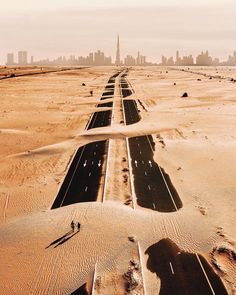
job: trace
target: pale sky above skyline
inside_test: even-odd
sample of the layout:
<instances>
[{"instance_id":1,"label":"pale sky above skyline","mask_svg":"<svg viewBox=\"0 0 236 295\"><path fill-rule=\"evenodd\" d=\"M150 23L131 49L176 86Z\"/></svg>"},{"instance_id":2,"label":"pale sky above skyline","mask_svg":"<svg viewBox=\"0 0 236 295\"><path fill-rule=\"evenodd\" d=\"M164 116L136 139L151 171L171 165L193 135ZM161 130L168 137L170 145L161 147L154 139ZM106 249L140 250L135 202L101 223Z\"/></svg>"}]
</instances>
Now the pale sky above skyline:
<instances>
[{"instance_id":1,"label":"pale sky above skyline","mask_svg":"<svg viewBox=\"0 0 236 295\"><path fill-rule=\"evenodd\" d=\"M114 59L117 33L120 33L122 58L127 54L136 55L138 49L152 61L160 61L161 55L174 55L177 49L183 54L197 54L202 50L209 50L211 55L225 59L236 49L236 0L200 0L196 1L178 0L145 0L140 1L136 0L89 0L85 1L77 0L16 0L6 1L0 0L0 34L1 38L0 57L0 63L5 63L7 52L12 52L16 55L18 50L26 50L37 59L49 57L50 58L62 55L85 55L100 48Z\"/></svg>"}]
</instances>

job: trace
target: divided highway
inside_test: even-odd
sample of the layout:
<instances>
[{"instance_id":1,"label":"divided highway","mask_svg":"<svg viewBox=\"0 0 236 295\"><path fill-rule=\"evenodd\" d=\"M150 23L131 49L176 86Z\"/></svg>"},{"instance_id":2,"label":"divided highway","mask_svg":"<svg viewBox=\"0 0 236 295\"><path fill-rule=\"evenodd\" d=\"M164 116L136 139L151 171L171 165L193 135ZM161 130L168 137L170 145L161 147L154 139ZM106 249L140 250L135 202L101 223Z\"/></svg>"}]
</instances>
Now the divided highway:
<instances>
[{"instance_id":1,"label":"divided highway","mask_svg":"<svg viewBox=\"0 0 236 295\"><path fill-rule=\"evenodd\" d=\"M151 135L129 138L128 141L131 159L132 170L134 177L134 182L135 192L137 200L137 204L142 207L147 208L161 212L169 212L176 211L182 207L182 202L169 177L165 172L153 159L153 153L155 146ZM136 123L140 120L140 117L135 100L123 100L123 105L126 125L130 125ZM129 96L132 92L129 88L128 82L126 82L125 76L122 75L121 89L123 98Z\"/></svg>"},{"instance_id":2,"label":"divided highway","mask_svg":"<svg viewBox=\"0 0 236 295\"><path fill-rule=\"evenodd\" d=\"M51 208L52 209L80 202L87 202L96 201L100 184L103 168L106 163L106 157L108 149L108 140L88 144L79 148L74 157L61 187ZM90 121L89 121L86 129L91 129L99 127L109 126L111 124L112 110L100 111L93 114ZM112 99L114 95L114 83L116 78L121 72L117 72L115 75L111 76L102 95L101 100ZM114 103L110 102L104 106L108 107L112 107ZM100 109L104 104L98 106Z\"/></svg>"}]
</instances>

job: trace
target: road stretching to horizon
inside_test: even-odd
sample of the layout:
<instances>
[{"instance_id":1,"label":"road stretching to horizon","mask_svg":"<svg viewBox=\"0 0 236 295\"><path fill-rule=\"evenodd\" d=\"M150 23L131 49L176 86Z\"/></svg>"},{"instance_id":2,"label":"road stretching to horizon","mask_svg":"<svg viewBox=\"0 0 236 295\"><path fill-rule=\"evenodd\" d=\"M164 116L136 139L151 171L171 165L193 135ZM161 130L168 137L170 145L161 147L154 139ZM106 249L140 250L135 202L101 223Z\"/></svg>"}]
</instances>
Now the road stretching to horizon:
<instances>
[{"instance_id":1,"label":"road stretching to horizon","mask_svg":"<svg viewBox=\"0 0 236 295\"><path fill-rule=\"evenodd\" d=\"M221 280L215 273L204 257L196 253L188 253L180 250L177 245L168 239L164 239L149 247L145 252L148 256L147 267L151 272L155 273L161 281L160 295L227 295L227 292ZM129 146L136 199L139 206L162 212L171 212L178 211L183 205L181 200L169 177L165 172L153 159L155 148L155 144L151 135L145 135L136 137L128 138L128 144ZM140 117L136 101L131 99L124 99L132 94L131 86L126 79L127 72L122 75L120 86L123 99L123 106L126 125L134 124L140 121Z\"/></svg>"},{"instance_id":2,"label":"road stretching to horizon","mask_svg":"<svg viewBox=\"0 0 236 295\"><path fill-rule=\"evenodd\" d=\"M182 202L168 175L165 172L153 159L154 156L155 144L151 135L146 135L129 138L128 140L132 167L132 171L134 178L135 193L138 205L142 207L147 208L161 212L171 212L176 211L182 207ZM140 117L136 101L124 98L123 103L126 125L134 124L140 121ZM126 74L122 75L120 86L123 98L130 96L132 92L126 78Z\"/></svg>"},{"instance_id":3,"label":"road stretching to horizon","mask_svg":"<svg viewBox=\"0 0 236 295\"><path fill-rule=\"evenodd\" d=\"M194 295L226 295L227 291L220 279L215 273L204 257L198 254L189 253L181 251L178 246L168 239L164 239L149 247L144 253L148 256L147 267L151 272L155 273L161 281L160 295L185 295L189 294ZM151 135L145 135L129 138L128 137L129 153L134 182L133 180L137 204L142 207L162 212L177 212L183 205L180 198L169 177L165 172L154 160L155 144ZM75 203L97 201L98 192L103 171L103 167L106 166L109 141L104 140L87 144L79 148L72 161L66 176L51 209L69 205ZM115 81L119 75L123 106L124 117L126 125L134 124L141 120L135 99L125 99L132 94L131 86L128 82L126 78L128 71L119 71L110 78L101 97L101 101L114 98ZM113 102L102 102L97 105L98 108L105 107L111 107L111 110L101 111L95 112L86 126L86 130L111 125ZM84 285L71 294L87 294L86 285Z\"/></svg>"},{"instance_id":4,"label":"road stretching to horizon","mask_svg":"<svg viewBox=\"0 0 236 295\"><path fill-rule=\"evenodd\" d=\"M65 178L54 202L51 208L52 209L65 206L76 203L97 201L97 197L103 170L106 161L106 157L108 149L108 139L103 141L93 142L79 148L74 157ZM98 111L93 114L86 128L87 130L100 127L110 126L112 117L112 109L107 111ZM101 98L101 101L108 99L112 99L114 96L114 86L115 80L120 73L118 72L110 77ZM98 104L97 108L106 107L113 107L113 102Z\"/></svg>"}]
</instances>

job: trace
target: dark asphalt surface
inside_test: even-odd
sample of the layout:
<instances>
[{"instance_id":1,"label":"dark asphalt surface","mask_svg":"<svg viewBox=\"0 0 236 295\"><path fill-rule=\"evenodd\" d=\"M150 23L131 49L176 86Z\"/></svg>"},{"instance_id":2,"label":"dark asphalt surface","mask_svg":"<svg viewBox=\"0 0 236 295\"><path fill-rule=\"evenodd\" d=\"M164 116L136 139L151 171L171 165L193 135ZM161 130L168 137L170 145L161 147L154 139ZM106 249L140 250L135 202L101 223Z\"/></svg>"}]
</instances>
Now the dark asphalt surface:
<instances>
[{"instance_id":1,"label":"dark asphalt surface","mask_svg":"<svg viewBox=\"0 0 236 295\"><path fill-rule=\"evenodd\" d=\"M86 282L84 285L83 285L79 288L70 294L71 295L91 295L91 291L89 290L88 289Z\"/></svg>"},{"instance_id":2,"label":"dark asphalt surface","mask_svg":"<svg viewBox=\"0 0 236 295\"><path fill-rule=\"evenodd\" d=\"M156 273L157 277L159 277L161 281L161 286L160 295L227 295L227 292L222 282L205 259L200 255L181 251L176 244L169 239L164 239L149 247L145 252L148 256L147 267L151 272Z\"/></svg>"},{"instance_id":3,"label":"dark asphalt surface","mask_svg":"<svg viewBox=\"0 0 236 295\"><path fill-rule=\"evenodd\" d=\"M171 212L176 211L182 207L182 203L177 192L172 183L169 176L165 172L153 159L153 152L152 147L154 144L151 135L147 136L141 136L128 139L129 146L130 150L132 169L134 177L134 184L137 201L138 205L142 207L147 208L161 212Z\"/></svg>"},{"instance_id":4,"label":"dark asphalt surface","mask_svg":"<svg viewBox=\"0 0 236 295\"><path fill-rule=\"evenodd\" d=\"M68 172L64 180L51 209L69 205L75 203L96 201L101 179L103 167L106 161L106 156L108 149L108 140L88 144L79 148L76 153L69 168ZM88 124L87 129L91 129L99 127L109 126L111 124L112 110L104 111L95 112ZM106 86L102 96L101 101L108 99L112 99L114 95L114 85L115 79L119 74L119 72L110 78ZM108 106L112 106L111 102ZM99 104L98 107L102 107Z\"/></svg>"},{"instance_id":5,"label":"dark asphalt surface","mask_svg":"<svg viewBox=\"0 0 236 295\"><path fill-rule=\"evenodd\" d=\"M176 211L182 207L182 203L180 198L169 177L165 172L153 159L153 150L156 148L151 135L146 136L142 136L130 138L128 140L131 159L132 170L134 177L134 185L138 205L147 208L161 212L171 212ZM136 124L140 119L138 108L135 100L131 100L123 100L124 111L125 113L126 125ZM130 95L131 90L126 88L129 86L124 77L121 85L123 97L126 97Z\"/></svg>"}]
</instances>

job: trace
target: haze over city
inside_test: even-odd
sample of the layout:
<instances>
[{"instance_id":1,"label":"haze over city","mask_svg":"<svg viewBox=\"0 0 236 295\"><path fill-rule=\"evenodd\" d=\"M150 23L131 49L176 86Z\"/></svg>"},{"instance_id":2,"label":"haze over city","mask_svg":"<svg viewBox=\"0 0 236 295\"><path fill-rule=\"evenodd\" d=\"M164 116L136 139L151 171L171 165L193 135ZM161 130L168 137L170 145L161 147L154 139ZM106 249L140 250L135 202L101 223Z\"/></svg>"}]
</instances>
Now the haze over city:
<instances>
[{"instance_id":1,"label":"haze over city","mask_svg":"<svg viewBox=\"0 0 236 295\"><path fill-rule=\"evenodd\" d=\"M116 34L120 33L122 45L121 57L129 54L136 55L139 49L152 62L161 62L161 55L174 56L177 49L184 55L192 54L196 56L203 50L208 50L212 56L225 60L233 51L236 47L236 41L234 37L236 33L235 11L236 5L234 0L218 1L202 1L170 0L163 2L151 0L137 2L132 0L124 1L81 1L69 0L49 1L43 0L39 2L30 1L12 0L14 1L1 3L0 20L0 32L2 41L0 52L0 63L5 64L7 52L16 52L20 50L27 50L33 54L36 59L53 58L62 55L68 56L73 55L85 55L100 48L106 55L114 57L116 42Z\"/></svg>"},{"instance_id":2,"label":"haze over city","mask_svg":"<svg viewBox=\"0 0 236 295\"><path fill-rule=\"evenodd\" d=\"M82 295L236 295L236 181L236 99L236 40L236 0L41 0L9 0L0 4L0 99L1 103L0 114L0 294Z\"/></svg>"}]
</instances>

